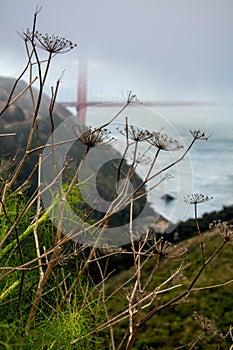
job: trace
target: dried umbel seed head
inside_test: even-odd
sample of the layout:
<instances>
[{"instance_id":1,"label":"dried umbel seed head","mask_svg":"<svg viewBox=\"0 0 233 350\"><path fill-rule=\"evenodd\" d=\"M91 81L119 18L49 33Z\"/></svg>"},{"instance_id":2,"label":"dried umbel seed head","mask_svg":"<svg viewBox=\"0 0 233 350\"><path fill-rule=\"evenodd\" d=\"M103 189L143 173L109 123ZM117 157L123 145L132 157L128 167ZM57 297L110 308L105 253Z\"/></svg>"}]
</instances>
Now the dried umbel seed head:
<instances>
[{"instance_id":1,"label":"dried umbel seed head","mask_svg":"<svg viewBox=\"0 0 233 350\"><path fill-rule=\"evenodd\" d=\"M104 247L99 248L100 252L105 255L117 255L127 251L124 248L120 247L111 247L107 245L102 246Z\"/></svg>"},{"instance_id":2,"label":"dried umbel seed head","mask_svg":"<svg viewBox=\"0 0 233 350\"><path fill-rule=\"evenodd\" d=\"M153 250L154 254L159 256L161 258L168 258L172 259L173 258L177 258L185 254L187 251L186 249L180 248L170 242L163 239L163 237L159 238L161 239L156 239L156 237L154 237L153 239L152 237L153 245Z\"/></svg>"},{"instance_id":3,"label":"dried umbel seed head","mask_svg":"<svg viewBox=\"0 0 233 350\"><path fill-rule=\"evenodd\" d=\"M36 46L50 53L54 54L61 53L65 53L71 50L77 46L76 44L65 38L56 36L53 34L51 35L39 33L38 31L34 32L31 32L28 28L27 30L24 34L24 38L32 43Z\"/></svg>"},{"instance_id":4,"label":"dried umbel seed head","mask_svg":"<svg viewBox=\"0 0 233 350\"><path fill-rule=\"evenodd\" d=\"M193 318L199 325L203 332L211 335L218 336L222 337L222 335L219 331L217 327L213 324L213 322L206 317L202 315L200 315L195 311L193 314Z\"/></svg>"},{"instance_id":5,"label":"dried umbel seed head","mask_svg":"<svg viewBox=\"0 0 233 350\"><path fill-rule=\"evenodd\" d=\"M148 157L143 153L138 152L136 156L133 151L132 153L128 155L127 153L126 157L131 161L135 163L135 164L139 164L144 165L146 166L151 164L151 160L150 157Z\"/></svg>"},{"instance_id":6,"label":"dried umbel seed head","mask_svg":"<svg viewBox=\"0 0 233 350\"><path fill-rule=\"evenodd\" d=\"M205 202L210 200L214 198L213 197L205 196L202 194L189 194L191 195L184 196L184 201L189 204L197 204Z\"/></svg>"},{"instance_id":7,"label":"dried umbel seed head","mask_svg":"<svg viewBox=\"0 0 233 350\"><path fill-rule=\"evenodd\" d=\"M147 166L145 165L150 165L151 163L151 158L146 156L145 154L141 154L140 151L137 155L135 162L138 164L144 165Z\"/></svg>"},{"instance_id":8,"label":"dried umbel seed head","mask_svg":"<svg viewBox=\"0 0 233 350\"><path fill-rule=\"evenodd\" d=\"M128 134L131 139L138 142L147 140L151 135L149 131L147 130L140 129L133 126L130 126L128 130Z\"/></svg>"},{"instance_id":9,"label":"dried umbel seed head","mask_svg":"<svg viewBox=\"0 0 233 350\"><path fill-rule=\"evenodd\" d=\"M99 128L95 129L93 129L90 127L83 125L74 125L73 129L78 140L80 141L89 148L113 143L116 140L112 137L110 137L111 133L106 129Z\"/></svg>"},{"instance_id":10,"label":"dried umbel seed head","mask_svg":"<svg viewBox=\"0 0 233 350\"><path fill-rule=\"evenodd\" d=\"M64 165L66 168L70 168L72 165L72 164L74 161L73 157L69 156L66 156L65 159Z\"/></svg>"},{"instance_id":11,"label":"dried umbel seed head","mask_svg":"<svg viewBox=\"0 0 233 350\"><path fill-rule=\"evenodd\" d=\"M197 130L193 130L195 131L190 130L190 132L192 135L194 139L198 139L207 141L210 136L207 137L203 131L202 133L199 129Z\"/></svg>"},{"instance_id":12,"label":"dried umbel seed head","mask_svg":"<svg viewBox=\"0 0 233 350\"><path fill-rule=\"evenodd\" d=\"M15 161L15 157L11 159L0 159L0 174L4 173L5 172L13 165Z\"/></svg>"},{"instance_id":13,"label":"dried umbel seed head","mask_svg":"<svg viewBox=\"0 0 233 350\"><path fill-rule=\"evenodd\" d=\"M178 140L170 138L167 134L162 134L159 132L154 132L149 139L148 142L152 145L159 149L166 151L174 151L183 148L183 145L180 144Z\"/></svg>"},{"instance_id":14,"label":"dried umbel seed head","mask_svg":"<svg viewBox=\"0 0 233 350\"><path fill-rule=\"evenodd\" d=\"M131 126L127 126L122 130L118 129L118 130L122 135L127 137L136 142L140 142L148 140L151 136L151 134L148 130L144 130L130 125Z\"/></svg>"},{"instance_id":15,"label":"dried umbel seed head","mask_svg":"<svg viewBox=\"0 0 233 350\"><path fill-rule=\"evenodd\" d=\"M126 99L127 103L127 104L134 103L139 103L139 101L136 95L136 93L135 95L132 91L128 91L127 96L125 99Z\"/></svg>"},{"instance_id":16,"label":"dried umbel seed head","mask_svg":"<svg viewBox=\"0 0 233 350\"><path fill-rule=\"evenodd\" d=\"M224 240L229 242L233 242L233 225L228 223L229 222L224 221L224 222L219 221L215 221L211 224L210 225L210 229L213 229L216 233L220 235L220 237L224 239Z\"/></svg>"}]
</instances>

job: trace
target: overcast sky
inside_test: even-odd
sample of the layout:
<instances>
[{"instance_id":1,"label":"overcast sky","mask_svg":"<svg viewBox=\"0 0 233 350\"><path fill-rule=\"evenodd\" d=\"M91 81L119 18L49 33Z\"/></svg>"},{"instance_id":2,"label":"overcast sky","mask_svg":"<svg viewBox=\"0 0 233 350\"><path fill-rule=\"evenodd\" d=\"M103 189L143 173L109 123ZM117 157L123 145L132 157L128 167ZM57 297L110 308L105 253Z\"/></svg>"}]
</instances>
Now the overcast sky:
<instances>
[{"instance_id":1,"label":"overcast sky","mask_svg":"<svg viewBox=\"0 0 233 350\"><path fill-rule=\"evenodd\" d=\"M42 5L42 10L38 17L38 23L37 27L40 32L64 36L78 44L78 48L67 54L55 57L54 64L48 85L54 83L65 67L66 72L59 98L69 100L75 99L76 91L76 83L78 72L78 60L82 57L87 57L89 64L89 96L100 97L104 95L108 98L120 97L120 90L131 89L144 99L178 100L197 99L204 100L233 99L233 0L72 0L61 1L53 0L1 0L0 17L1 28L0 63L0 75L15 76L20 72L26 61L24 45L16 30L21 31L31 27L35 8L37 4Z\"/></svg>"}]
</instances>

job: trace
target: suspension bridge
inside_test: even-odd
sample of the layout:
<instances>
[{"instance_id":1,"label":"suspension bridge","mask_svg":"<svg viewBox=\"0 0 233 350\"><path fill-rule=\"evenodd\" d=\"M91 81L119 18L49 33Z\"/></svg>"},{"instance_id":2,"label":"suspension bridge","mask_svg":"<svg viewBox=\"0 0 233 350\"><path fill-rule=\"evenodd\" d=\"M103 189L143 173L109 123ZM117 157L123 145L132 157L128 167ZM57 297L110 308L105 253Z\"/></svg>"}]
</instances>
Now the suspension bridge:
<instances>
[{"instance_id":1,"label":"suspension bridge","mask_svg":"<svg viewBox=\"0 0 233 350\"><path fill-rule=\"evenodd\" d=\"M99 106L103 107L106 102L108 107L118 106L122 106L123 101L106 101L88 100L87 95L88 88L87 83L88 70L88 66L86 61L79 61L79 71L77 89L77 96L76 101L65 101L58 103L64 107L75 107L77 114L78 120L80 124L86 124L86 112L88 107L95 106ZM233 103L231 102L205 101L196 101L198 100L188 101L173 100L167 101L156 101L153 100L149 101L141 101L143 106L154 107L180 107L203 106L212 106L227 105L232 107Z\"/></svg>"}]
</instances>

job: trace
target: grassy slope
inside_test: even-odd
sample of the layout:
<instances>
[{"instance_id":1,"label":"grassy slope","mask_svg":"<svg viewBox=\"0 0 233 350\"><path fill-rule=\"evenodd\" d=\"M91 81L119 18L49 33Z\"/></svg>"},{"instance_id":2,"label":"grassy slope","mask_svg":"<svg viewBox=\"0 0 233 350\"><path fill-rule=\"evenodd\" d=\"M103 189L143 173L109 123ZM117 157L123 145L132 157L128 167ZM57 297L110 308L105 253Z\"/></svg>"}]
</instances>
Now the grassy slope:
<instances>
[{"instance_id":1,"label":"grassy slope","mask_svg":"<svg viewBox=\"0 0 233 350\"><path fill-rule=\"evenodd\" d=\"M197 311L199 315L203 315L211 320L224 335L227 332L232 321L232 283L230 285L218 288L196 292L192 294L180 303L162 311L147 322L140 330L134 349L158 349L162 350L169 349L174 349L178 346L186 344L200 334L201 330L198 326L197 322L192 319L193 312ZM223 283L233 278L232 273L232 245L228 244L206 269L195 287L209 286L218 283ZM194 237L178 245L188 248L188 262L190 266L185 275L184 286L188 284L197 271L200 264L200 249L197 237ZM154 286L165 279L169 273L174 272L177 262L167 260L163 264L154 281ZM206 256L208 257L217 247L222 240L212 233L205 233ZM195 349L217 349L220 339L209 335L206 335L199 344L196 345ZM132 272L132 268L118 275L111 281L115 286L122 283ZM112 301L112 308L119 308L119 303L126 304L122 300L122 293ZM144 279L154 266L155 260L151 258L144 272ZM176 290L167 295L163 301L171 298L178 294ZM121 325L118 330L119 338L123 334L125 325ZM229 344L223 344L220 349L229 349Z\"/></svg>"}]
</instances>

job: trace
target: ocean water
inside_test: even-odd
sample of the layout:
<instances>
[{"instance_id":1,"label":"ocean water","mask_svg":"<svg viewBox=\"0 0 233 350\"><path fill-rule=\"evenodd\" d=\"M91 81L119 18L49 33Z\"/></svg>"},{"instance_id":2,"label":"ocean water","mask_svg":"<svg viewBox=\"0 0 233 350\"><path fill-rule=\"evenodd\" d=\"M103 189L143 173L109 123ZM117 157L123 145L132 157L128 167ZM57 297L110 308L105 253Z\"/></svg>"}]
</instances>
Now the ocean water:
<instances>
[{"instance_id":1,"label":"ocean water","mask_svg":"<svg viewBox=\"0 0 233 350\"><path fill-rule=\"evenodd\" d=\"M194 209L192 205L187 205L184 201L184 196L194 193L202 194L206 196L211 196L214 198L198 205L198 215L199 217L206 213L216 210L221 210L224 206L233 205L233 107L229 106L217 106L207 107L203 106L183 107L178 107L148 108L141 105L131 105L123 113L114 120L111 130L114 135L117 127L124 128L126 116L130 125L152 131L161 131L178 140L184 145L184 149L177 151L160 153L153 175L159 170L180 158L192 140L192 136L189 130L195 130L199 129L209 136L207 141L203 140L197 140L186 157L175 166L167 171L173 176L170 180L165 180L159 185L153 189L150 189L149 200L154 209L173 222L187 219L194 216ZM87 125L99 125L108 121L119 111L119 107L112 107L105 104L104 105L90 108L87 112ZM172 195L175 199L170 201L165 201L161 197L166 193ZM152 188L161 178L157 177L147 187ZM139 173L146 174L146 165L139 167ZM121 152L123 148L120 142L116 147ZM150 150L149 154L153 159L153 151Z\"/></svg>"}]
</instances>

